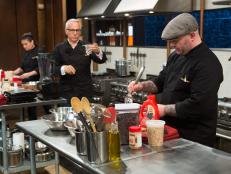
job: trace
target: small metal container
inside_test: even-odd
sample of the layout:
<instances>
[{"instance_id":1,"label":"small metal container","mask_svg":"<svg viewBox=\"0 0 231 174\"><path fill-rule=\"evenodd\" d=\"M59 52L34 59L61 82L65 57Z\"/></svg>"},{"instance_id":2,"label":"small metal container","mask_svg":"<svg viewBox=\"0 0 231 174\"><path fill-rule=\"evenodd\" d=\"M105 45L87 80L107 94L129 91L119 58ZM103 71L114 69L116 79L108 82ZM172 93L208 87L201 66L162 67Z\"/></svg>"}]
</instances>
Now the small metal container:
<instances>
[{"instance_id":1,"label":"small metal container","mask_svg":"<svg viewBox=\"0 0 231 174\"><path fill-rule=\"evenodd\" d=\"M88 161L91 163L103 163L108 161L109 160L108 147L108 132L106 131L102 131L104 132L98 132L92 133L94 132L88 132L86 133L87 137L87 153Z\"/></svg>"},{"instance_id":2,"label":"small metal container","mask_svg":"<svg viewBox=\"0 0 231 174\"><path fill-rule=\"evenodd\" d=\"M128 76L130 75L131 61L129 61L121 59L122 60L116 60L115 63L115 67L117 75L121 77Z\"/></svg>"},{"instance_id":3,"label":"small metal container","mask_svg":"<svg viewBox=\"0 0 231 174\"><path fill-rule=\"evenodd\" d=\"M23 151L22 147L18 146L10 146L12 147L8 147L7 151L8 159L8 166L11 167L17 167L22 165L23 161ZM3 163L3 149L1 146L0 151L0 164L2 167Z\"/></svg>"},{"instance_id":4,"label":"small metal container","mask_svg":"<svg viewBox=\"0 0 231 174\"><path fill-rule=\"evenodd\" d=\"M80 155L87 155L87 150L86 135L86 131L75 131L75 137L76 145L77 153Z\"/></svg>"}]
</instances>

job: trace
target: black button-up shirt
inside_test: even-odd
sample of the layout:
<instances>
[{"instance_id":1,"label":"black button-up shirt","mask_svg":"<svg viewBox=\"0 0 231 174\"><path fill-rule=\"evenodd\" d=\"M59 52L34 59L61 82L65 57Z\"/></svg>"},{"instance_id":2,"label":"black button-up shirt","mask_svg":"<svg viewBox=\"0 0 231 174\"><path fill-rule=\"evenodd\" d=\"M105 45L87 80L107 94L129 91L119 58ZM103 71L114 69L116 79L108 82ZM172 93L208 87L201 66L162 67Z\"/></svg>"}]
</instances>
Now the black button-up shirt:
<instances>
[{"instance_id":1,"label":"black button-up shirt","mask_svg":"<svg viewBox=\"0 0 231 174\"><path fill-rule=\"evenodd\" d=\"M183 56L177 55L175 52L170 55L166 66L163 71L161 71L159 76L154 81L158 88L159 94L157 94L157 102L163 104L176 104L176 117L168 116L163 117L167 124L177 128L181 137L207 145L213 146L215 140L217 117L217 93L220 85L223 80L223 76L222 67L219 61L213 52L203 43L202 43L190 51L187 55Z\"/></svg>"},{"instance_id":2,"label":"black button-up shirt","mask_svg":"<svg viewBox=\"0 0 231 174\"><path fill-rule=\"evenodd\" d=\"M67 40L62 43L58 44L55 48L53 53L53 57L55 61L56 65L56 74L60 74L60 88L62 97L63 97L69 100L71 97L75 96L80 98L84 96L90 98L92 95L93 91L92 87L91 68L90 68L92 60L97 63L104 63L107 59L105 54L103 52L103 56L101 60L93 53L88 56L85 55L85 48L83 45L87 44L79 39L77 46L73 49ZM61 67L64 65L71 65L76 69L76 73L73 75L65 74L67 75L61 75Z\"/></svg>"}]
</instances>

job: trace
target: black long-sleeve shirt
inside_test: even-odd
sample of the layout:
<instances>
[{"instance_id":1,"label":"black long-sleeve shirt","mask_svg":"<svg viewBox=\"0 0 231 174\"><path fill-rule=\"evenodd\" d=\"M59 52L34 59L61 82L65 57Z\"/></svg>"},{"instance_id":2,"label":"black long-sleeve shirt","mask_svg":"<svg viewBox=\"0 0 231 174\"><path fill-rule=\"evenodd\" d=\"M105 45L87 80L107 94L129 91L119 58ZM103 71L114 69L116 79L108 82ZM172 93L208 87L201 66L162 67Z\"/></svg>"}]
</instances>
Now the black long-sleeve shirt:
<instances>
[{"instance_id":1,"label":"black long-sleeve shirt","mask_svg":"<svg viewBox=\"0 0 231 174\"><path fill-rule=\"evenodd\" d=\"M101 60L93 53L88 56L85 55L85 49L83 45L86 43L80 40L79 39L77 46L73 49L67 40L56 46L53 53L53 57L55 61L56 65L56 74L60 74L60 86L61 94L64 98L69 99L74 96L76 96L80 98L84 96L88 97L89 98L93 94L92 87L91 69L90 67L92 59L95 62L100 64L105 62L107 59L105 54L103 52L103 56ZM73 75L65 74L67 75L61 75L61 67L64 65L71 65L76 69L76 73Z\"/></svg>"},{"instance_id":2,"label":"black long-sleeve shirt","mask_svg":"<svg viewBox=\"0 0 231 174\"><path fill-rule=\"evenodd\" d=\"M21 67L23 71L23 73L31 72L32 71L36 71L37 73L37 75L31 76L29 78L25 79L23 79L23 82L34 81L38 81L39 79L39 73L38 64L37 57L38 59L38 54L41 50L37 47L34 47L34 48L28 51L25 51L22 55L22 60L20 68Z\"/></svg>"},{"instance_id":3,"label":"black long-sleeve shirt","mask_svg":"<svg viewBox=\"0 0 231 174\"><path fill-rule=\"evenodd\" d=\"M203 43L201 43L184 56L177 55L175 52L170 55L166 67L154 81L158 88L159 93L157 96L158 103L165 104L176 104L176 117L166 116L163 119L170 125L177 128L181 137L207 145L213 146L215 140L217 117L217 93L220 85L223 80L223 76L222 67L219 61L213 52Z\"/></svg>"}]
</instances>

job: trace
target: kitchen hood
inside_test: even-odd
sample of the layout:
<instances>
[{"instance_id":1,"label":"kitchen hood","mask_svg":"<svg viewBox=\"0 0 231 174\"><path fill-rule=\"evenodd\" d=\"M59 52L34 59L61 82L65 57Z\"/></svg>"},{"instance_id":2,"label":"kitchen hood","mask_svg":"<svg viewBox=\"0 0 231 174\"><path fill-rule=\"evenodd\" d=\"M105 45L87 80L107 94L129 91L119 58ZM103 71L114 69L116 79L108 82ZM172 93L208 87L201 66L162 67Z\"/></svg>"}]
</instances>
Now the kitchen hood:
<instances>
[{"instance_id":1,"label":"kitchen hood","mask_svg":"<svg viewBox=\"0 0 231 174\"><path fill-rule=\"evenodd\" d=\"M121 1L115 10L114 13L119 14L123 13L124 14L133 14L135 15L152 13L158 12L156 13L169 12L188 12L192 11L192 0L140 0L121 0Z\"/></svg>"},{"instance_id":2,"label":"kitchen hood","mask_svg":"<svg viewBox=\"0 0 231 174\"><path fill-rule=\"evenodd\" d=\"M85 0L85 4L84 2L83 7L80 11L78 15L77 13L77 17L83 18L84 17L102 17L100 18L109 17L114 17L114 11L117 6L120 2L122 0Z\"/></svg>"},{"instance_id":3,"label":"kitchen hood","mask_svg":"<svg viewBox=\"0 0 231 174\"><path fill-rule=\"evenodd\" d=\"M215 5L231 5L231 0L214 0L211 2Z\"/></svg>"}]
</instances>

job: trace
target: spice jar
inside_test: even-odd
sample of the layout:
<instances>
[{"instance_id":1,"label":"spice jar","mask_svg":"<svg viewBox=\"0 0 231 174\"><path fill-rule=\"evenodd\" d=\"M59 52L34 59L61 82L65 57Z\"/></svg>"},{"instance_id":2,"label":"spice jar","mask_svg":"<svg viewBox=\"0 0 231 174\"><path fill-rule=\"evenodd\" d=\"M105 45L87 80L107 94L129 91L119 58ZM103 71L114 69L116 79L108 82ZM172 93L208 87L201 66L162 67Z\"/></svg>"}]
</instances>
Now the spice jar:
<instances>
[{"instance_id":1,"label":"spice jar","mask_svg":"<svg viewBox=\"0 0 231 174\"><path fill-rule=\"evenodd\" d=\"M129 147L132 149L138 149L142 147L142 142L141 127L139 126L130 126L129 129Z\"/></svg>"}]
</instances>

